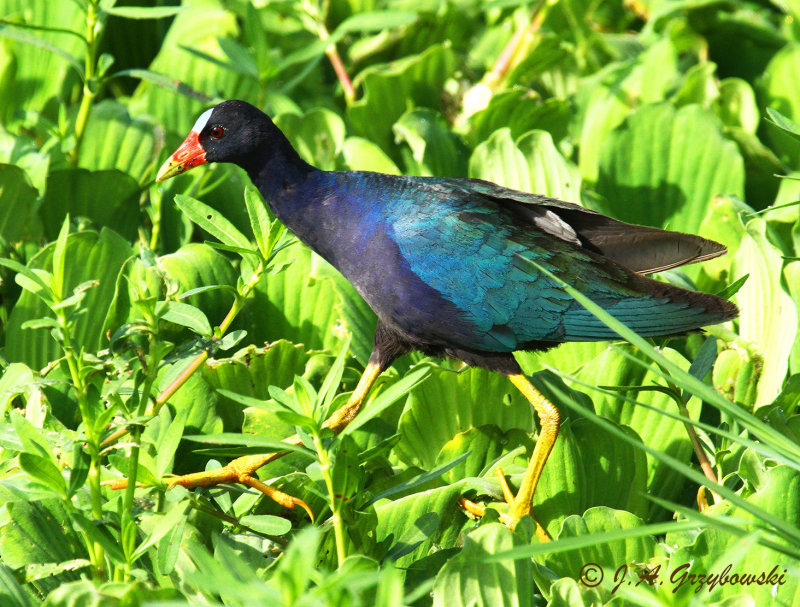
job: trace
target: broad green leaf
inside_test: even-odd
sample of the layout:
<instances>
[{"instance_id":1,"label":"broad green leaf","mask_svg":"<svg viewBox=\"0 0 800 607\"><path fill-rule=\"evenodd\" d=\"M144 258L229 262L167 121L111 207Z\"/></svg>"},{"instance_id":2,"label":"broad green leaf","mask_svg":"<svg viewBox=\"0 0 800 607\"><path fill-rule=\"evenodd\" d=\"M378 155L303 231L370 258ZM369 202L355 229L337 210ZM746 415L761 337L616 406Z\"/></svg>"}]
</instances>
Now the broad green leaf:
<instances>
[{"instance_id":1,"label":"broad green leaf","mask_svg":"<svg viewBox=\"0 0 800 607\"><path fill-rule=\"evenodd\" d=\"M362 366L366 367L371 354L377 322L377 317L369 306L346 278L336 271L331 276L335 289L339 296L339 302L336 308L350 337L350 348L354 356Z\"/></svg>"},{"instance_id":2,"label":"broad green leaf","mask_svg":"<svg viewBox=\"0 0 800 607\"><path fill-rule=\"evenodd\" d=\"M0 375L0 410L5 411L9 409L10 402L18 395L26 393L32 386L34 382L34 376L33 372L29 367L22 363L14 362L7 366Z\"/></svg>"},{"instance_id":3,"label":"broad green leaf","mask_svg":"<svg viewBox=\"0 0 800 607\"><path fill-rule=\"evenodd\" d=\"M354 15L345 20L337 27L332 36L335 39L349 32L364 32L385 30L400 27L414 22L417 17L416 13L408 11L396 10L381 10L383 11L362 12Z\"/></svg>"},{"instance_id":4,"label":"broad green leaf","mask_svg":"<svg viewBox=\"0 0 800 607\"><path fill-rule=\"evenodd\" d=\"M150 547L154 545L163 537L171 531L183 518L185 512L188 507L188 501L181 504L174 505L172 509L158 519L155 525L141 544L137 546L130 559L134 561L143 556Z\"/></svg>"},{"instance_id":5,"label":"broad green leaf","mask_svg":"<svg viewBox=\"0 0 800 607\"><path fill-rule=\"evenodd\" d=\"M356 134L366 137L384 149L391 148L391 127L409 107L439 108L440 89L455 67L455 56L449 45L434 45L419 55L407 57L386 65L373 65L358 74L352 83L358 88L363 86L363 94L361 98L349 106L347 114Z\"/></svg>"},{"instance_id":6,"label":"broad green leaf","mask_svg":"<svg viewBox=\"0 0 800 607\"><path fill-rule=\"evenodd\" d=\"M580 155L579 164L581 177L590 182L597 181L605 155L604 146L611 133L634 109L639 103L655 103L663 100L666 94L679 81L678 62L679 52L671 39L665 38L659 40L636 58L613 63L582 81L576 99L582 120L579 142Z\"/></svg>"},{"instance_id":7,"label":"broad green leaf","mask_svg":"<svg viewBox=\"0 0 800 607\"><path fill-rule=\"evenodd\" d=\"M476 368L468 368L458 372L433 367L427 381L410 394L398 427L401 439L394 451L402 461L428 469L434 466L440 451L445 444L458 434L472 427L494 424L504 431L515 428L530 432L532 425L532 410L530 404L508 380L500 374Z\"/></svg>"},{"instance_id":8,"label":"broad green leaf","mask_svg":"<svg viewBox=\"0 0 800 607\"><path fill-rule=\"evenodd\" d=\"M494 607L533 607L534 601L532 563L528 560L482 563L482 557L522 544L523 540L500 523L492 523L481 527L467 536L462 551L447 562L437 575L433 591L433 607L457 606Z\"/></svg>"},{"instance_id":9,"label":"broad green leaf","mask_svg":"<svg viewBox=\"0 0 800 607\"><path fill-rule=\"evenodd\" d=\"M17 166L10 164L0 164L0 242L13 243L30 231L32 227L30 224L37 207L36 203L37 191L31 184L24 170Z\"/></svg>"},{"instance_id":10,"label":"broad green leaf","mask_svg":"<svg viewBox=\"0 0 800 607\"><path fill-rule=\"evenodd\" d=\"M753 212L751 208L736 198L725 196L715 196L708 206L706 215L699 227L699 232L708 238L727 246L728 254L702 263L702 268L706 274L718 280L732 281L731 267L737 251L745 234L744 222L748 214Z\"/></svg>"},{"instance_id":11,"label":"broad green leaf","mask_svg":"<svg viewBox=\"0 0 800 607\"><path fill-rule=\"evenodd\" d=\"M127 108L121 104L110 100L105 100L93 107L86 129L80 152L79 165L95 171L109 169L116 169L125 173L141 185L153 179L158 154L163 136L163 131L153 120L145 116L131 116Z\"/></svg>"},{"instance_id":12,"label":"broad green leaf","mask_svg":"<svg viewBox=\"0 0 800 607\"><path fill-rule=\"evenodd\" d=\"M262 256L267 255L268 251L267 249L270 235L270 219L265 202L256 188L251 185L245 189L245 203L250 221L251 229Z\"/></svg>"},{"instance_id":13,"label":"broad green leaf","mask_svg":"<svg viewBox=\"0 0 800 607\"><path fill-rule=\"evenodd\" d=\"M56 32L38 31L3 25L0 31L11 39L10 47L14 55L16 77L5 82L7 88L0 92L2 97L12 100L17 111L28 110L41 111L48 101L60 94L66 83L77 83L79 72L83 70L83 54L85 47L79 37ZM43 26L78 32L85 28L85 16L77 4L70 2L53 3L49 0L3 0L2 13L5 19L31 25Z\"/></svg>"},{"instance_id":14,"label":"broad green leaf","mask_svg":"<svg viewBox=\"0 0 800 607\"><path fill-rule=\"evenodd\" d=\"M396 566L401 567L407 566L428 553L432 546L448 547L442 544L447 531L455 525L459 528L468 520L460 511L457 505L457 499L470 488L469 484L461 482L456 484L414 494L377 505L374 511L377 517L376 540L383 550L396 558Z\"/></svg>"},{"instance_id":15,"label":"broad green leaf","mask_svg":"<svg viewBox=\"0 0 800 607\"><path fill-rule=\"evenodd\" d=\"M583 582L586 580L577 581L572 577L564 577L555 581L550 587L550 599L548 603L548 607L592 607L603 604L600 594L595 588L587 587Z\"/></svg>"},{"instance_id":16,"label":"broad green leaf","mask_svg":"<svg viewBox=\"0 0 800 607\"><path fill-rule=\"evenodd\" d=\"M46 182L51 161L51 157L45 152L40 151L41 147L33 138L16 135L0 131L0 162L16 165L24 171L34 188L42 195L46 188ZM0 87L3 83L0 79ZM2 108L2 102L0 102L0 108Z\"/></svg>"},{"instance_id":17,"label":"broad green leaf","mask_svg":"<svg viewBox=\"0 0 800 607\"><path fill-rule=\"evenodd\" d=\"M193 89L211 97L257 99L257 82L247 77L200 58L184 49L189 48L196 49L224 61L225 55L217 39L228 36L235 36L238 30L235 15L218 4L193 0L183 5L186 9L176 15L162 43L158 54L149 67L152 72L167 75L169 81L181 81ZM177 96L173 92L148 81L142 81L134 93L131 106L133 113L146 113L156 117L171 132L179 134L181 138L187 133L200 113L206 108L206 102L185 95Z\"/></svg>"},{"instance_id":18,"label":"broad green leaf","mask_svg":"<svg viewBox=\"0 0 800 607\"><path fill-rule=\"evenodd\" d=\"M67 243L65 259L65 292L70 293L75 286L90 280L98 280L97 286L88 290L80 306L87 311L78 317L72 337L76 344L90 352L98 351L104 339L103 328L116 289L117 279L125 261L132 253L130 245L114 232L104 229L99 233L89 231L70 235ZM31 293L23 292L12 311L6 327L6 354L11 360L23 362L34 368L41 368L62 355L60 349L47 331L23 331L21 327L26 321L52 315L43 303ZM29 268L47 268L51 266L54 243L51 243L31 260Z\"/></svg>"},{"instance_id":19,"label":"broad green leaf","mask_svg":"<svg viewBox=\"0 0 800 607\"><path fill-rule=\"evenodd\" d=\"M661 227L666 226L674 230L696 233L711 201L715 195L733 195L741 198L744 193L744 169L742 157L735 144L723 138L718 119L710 111L693 104L676 110L668 104L643 105L609 136L603 146L597 190L605 199L600 206L602 211L627 222Z\"/></svg>"},{"instance_id":20,"label":"broad green leaf","mask_svg":"<svg viewBox=\"0 0 800 607\"><path fill-rule=\"evenodd\" d=\"M562 99L541 99L530 90L522 87L517 87L494 94L487 107L469 117L469 129L467 136L473 147L486 140L497 130L503 128L510 129L511 137L516 140L529 131L536 129L548 131L556 142L565 137L570 116L569 105Z\"/></svg>"},{"instance_id":21,"label":"broad green leaf","mask_svg":"<svg viewBox=\"0 0 800 607\"><path fill-rule=\"evenodd\" d=\"M198 243L189 243L175 252L158 258L158 264L165 272L168 278L178 282L177 295L202 286L219 285L235 286L237 277L236 272L228 258L207 245ZM221 323L233 302L231 294L223 290L198 293L182 300L202 310L214 326Z\"/></svg>"},{"instance_id":22,"label":"broad green leaf","mask_svg":"<svg viewBox=\"0 0 800 607\"><path fill-rule=\"evenodd\" d=\"M760 114L753 89L747 81L739 78L725 78L719 82L719 96L714 103L714 109L725 125L740 127L749 133L755 134L760 122Z\"/></svg>"},{"instance_id":23,"label":"broad green leaf","mask_svg":"<svg viewBox=\"0 0 800 607\"><path fill-rule=\"evenodd\" d=\"M651 505L646 498L647 465L645 455L633 445L618 440L610 433L598 427L585 419L570 420L563 423L557 443L546 464L534 497L533 511L538 520L554 538L558 534L565 517L575 514L580 515L589 508L602 506L623 510L641 517L645 517ZM621 430L638 442L639 438L628 426L618 426ZM527 457L523 465L528 466ZM510 467L504 471L511 473Z\"/></svg>"},{"instance_id":24,"label":"broad green leaf","mask_svg":"<svg viewBox=\"0 0 800 607\"><path fill-rule=\"evenodd\" d=\"M507 432L502 432L497 426L491 424L482 426L470 428L456 435L442 447L437 458L437 466L442 463L451 461L461 455L465 455L467 459L443 474L443 481L452 483L464 478L479 476L491 464L495 462L503 455L518 448L526 449L531 453L533 441L526 432L516 429L512 429Z\"/></svg>"},{"instance_id":25,"label":"broad green leaf","mask_svg":"<svg viewBox=\"0 0 800 607\"><path fill-rule=\"evenodd\" d=\"M18 457L20 468L33 478L48 487L62 498L66 498L67 494L66 482L58 466L53 462L51 457L36 455L29 453L20 453Z\"/></svg>"},{"instance_id":26,"label":"broad green leaf","mask_svg":"<svg viewBox=\"0 0 800 607\"><path fill-rule=\"evenodd\" d=\"M301 157L310 163L323 170L332 170L337 167L336 161L345 139L345 126L341 117L332 111L324 108L316 108L302 115L291 113L282 115L276 118L276 123L286 135Z\"/></svg>"},{"instance_id":27,"label":"broad green leaf","mask_svg":"<svg viewBox=\"0 0 800 607\"><path fill-rule=\"evenodd\" d=\"M294 345L282 339L263 348L250 346L235 353L232 357L208 361L202 371L204 380L212 387L216 389L219 406L229 428L241 428L247 432L272 435L276 438L283 438L294 433L294 429L276 419L273 413L262 408L246 407L226 394L232 393L261 401L269 398L268 386L284 388L291 386L295 376L304 374L309 357L304 347Z\"/></svg>"},{"instance_id":28,"label":"broad green leaf","mask_svg":"<svg viewBox=\"0 0 800 607\"><path fill-rule=\"evenodd\" d=\"M776 53L765 69L762 84L763 98L759 100L765 107L774 109L794 123L800 123L800 86L796 76L800 67L800 43L795 41L789 43ZM776 128L770 125L765 131L765 136L782 161L795 169L800 165L800 142L795 135L788 133L782 129L795 130L790 122L782 121L774 112L769 116L782 127Z\"/></svg>"},{"instance_id":29,"label":"broad green leaf","mask_svg":"<svg viewBox=\"0 0 800 607\"><path fill-rule=\"evenodd\" d=\"M403 148L402 151L406 161L406 174L417 175L462 177L467 175L467 149L459 137L452 132L439 112L426 108L419 108L407 112L400 117L393 127L396 142L406 142L409 149Z\"/></svg>"},{"instance_id":30,"label":"broad green leaf","mask_svg":"<svg viewBox=\"0 0 800 607\"><path fill-rule=\"evenodd\" d=\"M248 434L224 433L217 434L191 435L185 435L184 439L196 442L215 445L236 445L261 449L268 452L294 451L311 454L303 445L295 445L276 439Z\"/></svg>"},{"instance_id":31,"label":"broad green leaf","mask_svg":"<svg viewBox=\"0 0 800 607\"><path fill-rule=\"evenodd\" d=\"M733 279L749 273L749 279L736 295L740 311L740 325L739 333L742 338L756 344L764 358L764 364L758 384L758 394L756 405L768 404L778 395L787 373L789 356L798 329L798 311L792 299L782 286L781 251L769 242L766 234L767 224L757 217L746 224L746 232L734 259Z\"/></svg>"},{"instance_id":32,"label":"broad green leaf","mask_svg":"<svg viewBox=\"0 0 800 607\"><path fill-rule=\"evenodd\" d=\"M577 578L590 562L598 566L605 583L596 588L607 602L612 596L610 589L615 586L614 575L620 567L627 567L626 575L633 579L633 583L639 580L633 564L640 563L645 564L664 560L666 555L663 547L655 542L652 537L646 536L607 542L600 542L580 549L545 555L544 564L558 575ZM584 537L591 540L591 534L631 529L642 526L641 519L627 512L604 507L590 508L581 516L570 516L564 523L556 539L560 541L569 538Z\"/></svg>"},{"instance_id":33,"label":"broad green leaf","mask_svg":"<svg viewBox=\"0 0 800 607\"><path fill-rule=\"evenodd\" d=\"M281 339L303 344L309 349L335 348L340 338L337 326L338 316L336 307L339 302L339 296L331 278L310 278L313 254L306 246L296 245L279 252L275 259L277 266L289 262L285 270L277 274L269 275L258 284L253 293L252 302L241 315L241 328L247 328L249 337L254 343L269 342Z\"/></svg>"},{"instance_id":34,"label":"broad green leaf","mask_svg":"<svg viewBox=\"0 0 800 607\"><path fill-rule=\"evenodd\" d=\"M776 567L776 576L783 574L782 584L752 584L744 587L727 584L719 584L714 588L704 588L709 600L718 600L734 596L743 592L753 598L755 604L760 604L764 601L775 602L780 605L794 605L800 598L800 587L797 576L784 572L795 564L786 555L758 544L748 545L734 560L733 555L741 539L721 528L707 528L700 532L691 544L678 549L670 559L669 568L673 572L687 563L692 563L688 573L700 572L721 573L726 565L730 565L729 574L767 574ZM786 466L779 466L768 470L768 483L747 499L800 529L800 503L798 499L800 483L800 473ZM740 509L734 509L727 514L739 522L737 526L753 530L762 524L759 519ZM696 590L691 584L685 583L678 593L677 597L687 597ZM790 540L769 536L772 540L788 546ZM721 514L720 509L712 509L708 514L713 517Z\"/></svg>"},{"instance_id":35,"label":"broad green leaf","mask_svg":"<svg viewBox=\"0 0 800 607\"><path fill-rule=\"evenodd\" d=\"M359 137L349 137L344 141L342 152L347 167L352 170L365 170L396 175L401 174L394 161L387 156L378 145L366 139Z\"/></svg>"},{"instance_id":36,"label":"broad green leaf","mask_svg":"<svg viewBox=\"0 0 800 607\"><path fill-rule=\"evenodd\" d=\"M110 228L129 239L136 238L139 216L139 187L131 177L117 170L90 171L85 169L62 169L51 171L48 176L47 187L39 212L44 226L45 234L48 238L55 238L67 214L74 218L87 217L99 228Z\"/></svg>"},{"instance_id":37,"label":"broad green leaf","mask_svg":"<svg viewBox=\"0 0 800 607\"><path fill-rule=\"evenodd\" d=\"M470 176L495 182L506 187L522 191L536 193L574 202L580 202L580 177L576 169L558 152L549 133L545 131L531 131L525 134L516 142L512 140L510 129L504 128L494 132L490 138L476 148L470 160Z\"/></svg>"},{"instance_id":38,"label":"broad green leaf","mask_svg":"<svg viewBox=\"0 0 800 607\"><path fill-rule=\"evenodd\" d=\"M0 557L4 565L14 568L22 568L31 564L58 563L77 558L84 558L88 556L78 533L74 531L68 514L60 500L51 499L31 502L17 501L5 503L8 515L0 532ZM46 594L63 583L79 579L79 572L66 571L56 576L38 581L34 586L37 590Z\"/></svg>"},{"instance_id":39,"label":"broad green leaf","mask_svg":"<svg viewBox=\"0 0 800 607\"><path fill-rule=\"evenodd\" d=\"M35 603L33 598L17 580L12 569L0 562L0 595L8 607L33 607Z\"/></svg>"},{"instance_id":40,"label":"broad green leaf","mask_svg":"<svg viewBox=\"0 0 800 607\"><path fill-rule=\"evenodd\" d=\"M674 413L678 412L676 403L665 393L654 391L621 391L619 397L576 386L576 389L586 392L592 399L596 413L616 422L631 427L645 444L654 446L685 463L691 462L693 458L692 447L684 425L679 421L660 415L658 410L665 409ZM658 381L658 377L627 359L616 349L608 349L584 367L576 376L592 386L649 386ZM685 487L686 479L677 471L663 462L647 455L647 492L669 500L676 500ZM674 350L664 349L662 355L687 369L689 363ZM695 398L688 403L690 414L695 420L699 416L700 406ZM650 409L623 400L623 395L654 408ZM651 512L647 515L648 520L658 512L664 512L658 507L651 504ZM623 349L631 351L627 346Z\"/></svg>"}]
</instances>

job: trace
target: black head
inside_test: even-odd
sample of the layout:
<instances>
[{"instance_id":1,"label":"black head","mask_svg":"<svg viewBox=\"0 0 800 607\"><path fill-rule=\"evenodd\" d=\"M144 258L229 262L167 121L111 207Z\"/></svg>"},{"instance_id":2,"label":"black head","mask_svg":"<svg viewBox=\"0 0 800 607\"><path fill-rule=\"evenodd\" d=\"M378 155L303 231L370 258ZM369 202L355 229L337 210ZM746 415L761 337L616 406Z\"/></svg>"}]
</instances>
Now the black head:
<instances>
[{"instance_id":1,"label":"black head","mask_svg":"<svg viewBox=\"0 0 800 607\"><path fill-rule=\"evenodd\" d=\"M199 165L214 162L229 162L234 163L249 171L259 169L258 165L266 163L270 156L277 152L289 155L296 155L283 134L277 128L268 116L257 108L246 102L237 100L230 100L221 103L201 114L186 139L164 164L159 171L156 181L161 181L184 172Z\"/></svg>"}]
</instances>

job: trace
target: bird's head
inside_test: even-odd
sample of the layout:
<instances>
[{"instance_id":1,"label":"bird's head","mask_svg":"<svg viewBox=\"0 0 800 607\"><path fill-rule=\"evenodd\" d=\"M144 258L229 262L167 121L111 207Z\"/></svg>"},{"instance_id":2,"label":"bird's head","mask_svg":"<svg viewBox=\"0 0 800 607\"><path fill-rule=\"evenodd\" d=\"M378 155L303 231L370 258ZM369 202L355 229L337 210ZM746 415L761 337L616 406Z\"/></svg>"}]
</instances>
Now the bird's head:
<instances>
[{"instance_id":1,"label":"bird's head","mask_svg":"<svg viewBox=\"0 0 800 607\"><path fill-rule=\"evenodd\" d=\"M248 103L236 100L229 100L221 103L201 114L184 141L162 166L157 174L156 181L160 182L203 164L215 162L231 162L244 167L255 157L263 153L264 147L275 134L279 132L267 115Z\"/></svg>"}]
</instances>

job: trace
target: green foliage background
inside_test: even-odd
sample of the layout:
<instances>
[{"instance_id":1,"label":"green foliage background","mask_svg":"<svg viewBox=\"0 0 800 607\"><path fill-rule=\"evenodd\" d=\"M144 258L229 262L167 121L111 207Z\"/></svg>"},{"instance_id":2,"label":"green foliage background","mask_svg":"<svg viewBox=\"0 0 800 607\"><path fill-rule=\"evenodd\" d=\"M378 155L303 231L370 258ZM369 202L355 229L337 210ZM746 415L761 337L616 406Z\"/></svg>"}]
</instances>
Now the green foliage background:
<instances>
[{"instance_id":1,"label":"green foliage background","mask_svg":"<svg viewBox=\"0 0 800 607\"><path fill-rule=\"evenodd\" d=\"M800 2L784 1L648 0L637 1L309 0L139 0L0 0L0 605L13 607L79 605L743 605L800 603L800 339L800 232L797 171L800 164ZM503 508L496 467L518 482L535 440L536 422L526 401L501 376L415 355L400 360L382 377L362 415L338 438L320 428L324 417L347 399L368 359L375 316L338 272L284 234L236 166L207 166L156 186L155 170L208 105L225 98L244 98L268 111L305 159L324 169L473 177L569 200L628 221L701 234L727 244L728 256L661 276L665 280L735 297L741 318L686 338L646 342L619 325L620 342L564 345L543 356L517 355L526 371L566 418L535 498L534 511L555 541L538 543L527 520L511 533L493 512L474 522L456 504L462 495ZM158 479L218 465L214 460L278 449L278 440L300 431L304 444L259 472L270 484L307 502L317 521L246 488L170 489ZM718 574L765 574L760 583L701 583L682 574ZM125 477L148 485L119 492L104 483ZM710 464L702 474L687 426Z\"/></svg>"}]
</instances>

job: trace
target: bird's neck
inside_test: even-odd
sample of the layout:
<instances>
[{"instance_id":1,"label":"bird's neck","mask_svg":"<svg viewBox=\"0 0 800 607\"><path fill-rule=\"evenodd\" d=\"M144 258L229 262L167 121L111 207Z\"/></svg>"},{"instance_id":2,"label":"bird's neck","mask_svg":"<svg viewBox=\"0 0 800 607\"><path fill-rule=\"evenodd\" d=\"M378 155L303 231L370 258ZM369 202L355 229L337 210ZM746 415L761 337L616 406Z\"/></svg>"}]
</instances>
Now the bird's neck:
<instances>
[{"instance_id":1,"label":"bird's neck","mask_svg":"<svg viewBox=\"0 0 800 607\"><path fill-rule=\"evenodd\" d=\"M244 168L251 180L270 204L277 203L286 197L287 193L301 185L317 169L302 159L282 134L276 129L278 137L273 136L269 148L256 157L250 162L239 162L240 166Z\"/></svg>"}]
</instances>

